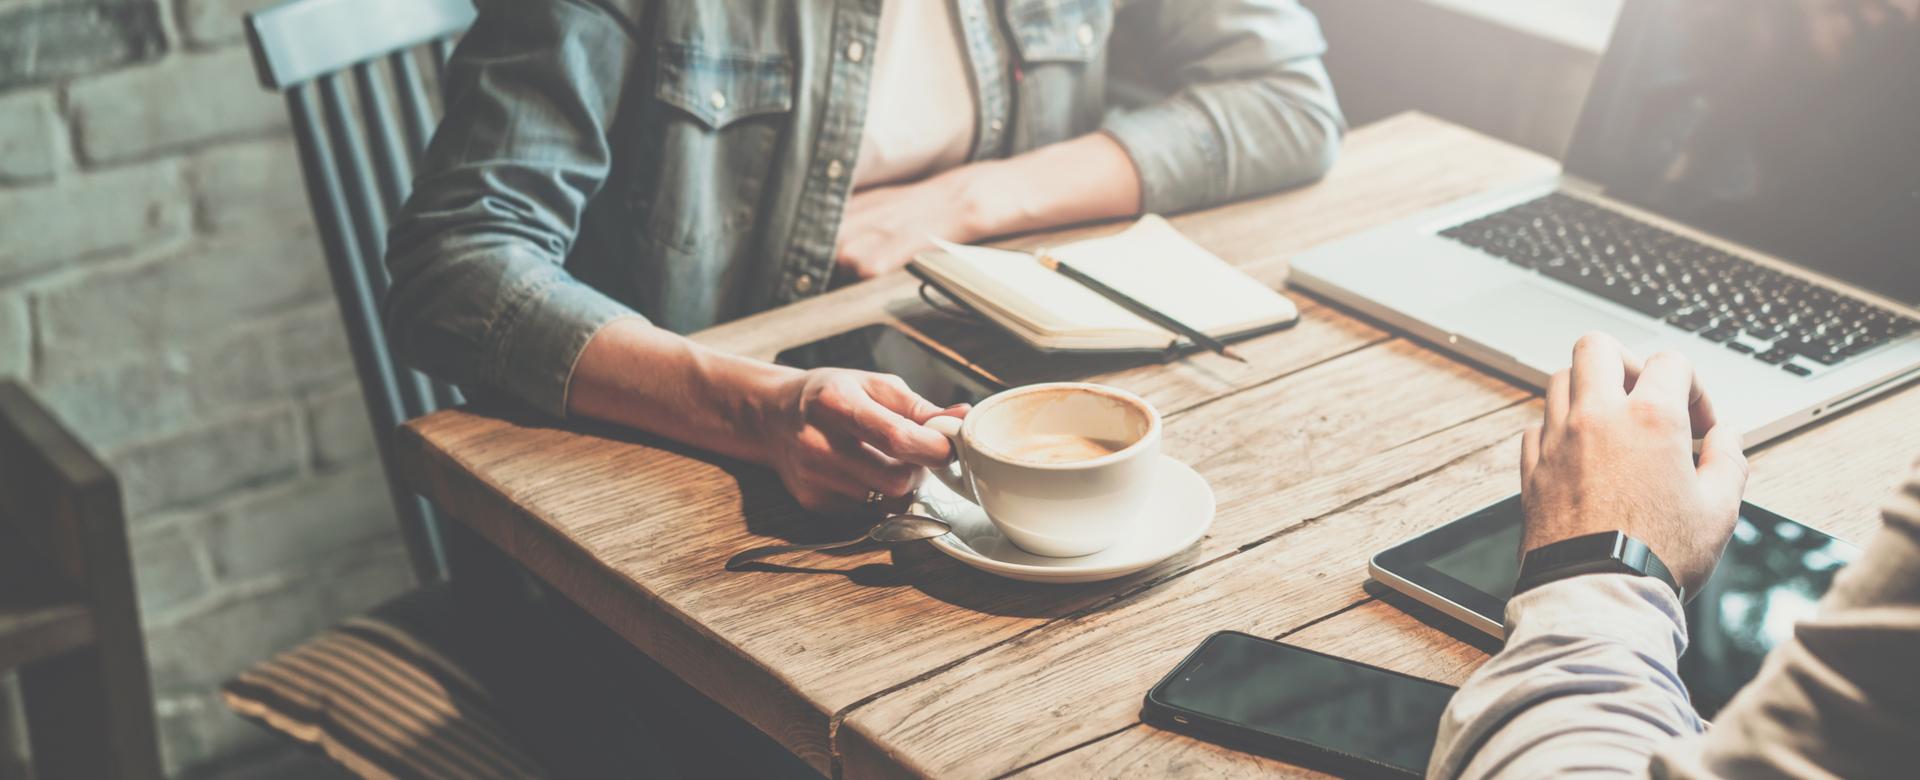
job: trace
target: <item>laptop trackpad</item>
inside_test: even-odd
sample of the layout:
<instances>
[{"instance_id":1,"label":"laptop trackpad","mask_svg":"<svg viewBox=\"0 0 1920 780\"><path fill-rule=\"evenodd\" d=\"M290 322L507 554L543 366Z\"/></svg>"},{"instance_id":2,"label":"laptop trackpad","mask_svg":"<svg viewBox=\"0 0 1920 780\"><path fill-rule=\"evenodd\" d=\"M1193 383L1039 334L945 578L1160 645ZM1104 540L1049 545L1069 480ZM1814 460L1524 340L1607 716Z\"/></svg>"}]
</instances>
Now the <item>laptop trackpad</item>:
<instances>
[{"instance_id":1,"label":"laptop trackpad","mask_svg":"<svg viewBox=\"0 0 1920 780\"><path fill-rule=\"evenodd\" d=\"M1659 335L1644 324L1608 313L1579 299L1559 294L1532 283L1516 282L1473 297L1450 308L1444 321L1463 336L1516 358L1519 362L1547 373L1570 365L1572 345L1585 333L1596 331L1612 334L1636 353L1645 353Z\"/></svg>"}]
</instances>

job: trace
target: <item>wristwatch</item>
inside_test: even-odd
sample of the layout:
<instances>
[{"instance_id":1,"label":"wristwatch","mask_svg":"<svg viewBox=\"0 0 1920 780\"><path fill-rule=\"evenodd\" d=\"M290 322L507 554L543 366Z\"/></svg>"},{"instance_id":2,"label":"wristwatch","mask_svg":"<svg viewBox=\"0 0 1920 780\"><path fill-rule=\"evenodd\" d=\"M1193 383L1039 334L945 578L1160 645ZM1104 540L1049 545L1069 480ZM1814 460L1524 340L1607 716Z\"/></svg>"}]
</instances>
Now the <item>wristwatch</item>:
<instances>
[{"instance_id":1,"label":"wristwatch","mask_svg":"<svg viewBox=\"0 0 1920 780\"><path fill-rule=\"evenodd\" d=\"M1526 553L1513 593L1517 595L1546 583L1581 575L1603 573L1625 573L1652 577L1669 586L1684 604L1687 594L1668 568L1643 542L1620 531L1610 531L1576 537L1549 544Z\"/></svg>"}]
</instances>

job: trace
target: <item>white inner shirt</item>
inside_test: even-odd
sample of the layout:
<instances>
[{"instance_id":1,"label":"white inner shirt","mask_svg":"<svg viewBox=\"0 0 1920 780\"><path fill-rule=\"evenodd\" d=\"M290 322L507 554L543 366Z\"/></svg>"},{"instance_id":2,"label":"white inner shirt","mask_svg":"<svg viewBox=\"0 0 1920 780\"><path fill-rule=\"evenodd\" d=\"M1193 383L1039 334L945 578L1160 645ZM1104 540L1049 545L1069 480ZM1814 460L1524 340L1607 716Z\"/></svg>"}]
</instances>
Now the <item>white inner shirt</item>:
<instances>
[{"instance_id":1,"label":"white inner shirt","mask_svg":"<svg viewBox=\"0 0 1920 780\"><path fill-rule=\"evenodd\" d=\"M873 58L866 117L851 184L856 189L915 181L966 162L973 144L979 110L950 0L886 0L882 8L875 51L861 52L862 43L850 43L843 55L856 61L864 55Z\"/></svg>"}]
</instances>

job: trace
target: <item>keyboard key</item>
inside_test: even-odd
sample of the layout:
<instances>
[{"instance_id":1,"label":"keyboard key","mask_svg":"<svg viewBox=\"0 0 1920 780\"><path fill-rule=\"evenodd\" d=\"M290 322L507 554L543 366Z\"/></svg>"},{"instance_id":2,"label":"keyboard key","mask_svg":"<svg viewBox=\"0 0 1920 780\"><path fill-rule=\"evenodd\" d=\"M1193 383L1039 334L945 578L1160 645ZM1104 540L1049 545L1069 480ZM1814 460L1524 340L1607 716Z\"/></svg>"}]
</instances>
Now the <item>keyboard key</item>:
<instances>
[{"instance_id":1,"label":"keyboard key","mask_svg":"<svg viewBox=\"0 0 1920 780\"><path fill-rule=\"evenodd\" d=\"M1633 309L1795 373L1808 374L1811 368L1786 362L1796 354L1820 365L1833 365L1920 329L1919 322L1565 194L1556 193L1441 231L1441 235Z\"/></svg>"},{"instance_id":2,"label":"keyboard key","mask_svg":"<svg viewBox=\"0 0 1920 780\"><path fill-rule=\"evenodd\" d=\"M1800 376L1807 376L1811 374L1813 370L1800 365L1792 363L1784 363L1781 367L1788 372Z\"/></svg>"},{"instance_id":3,"label":"keyboard key","mask_svg":"<svg viewBox=\"0 0 1920 780\"><path fill-rule=\"evenodd\" d=\"M1739 333L1738 329L1722 325L1698 334L1712 342L1725 342L1731 339Z\"/></svg>"}]
</instances>

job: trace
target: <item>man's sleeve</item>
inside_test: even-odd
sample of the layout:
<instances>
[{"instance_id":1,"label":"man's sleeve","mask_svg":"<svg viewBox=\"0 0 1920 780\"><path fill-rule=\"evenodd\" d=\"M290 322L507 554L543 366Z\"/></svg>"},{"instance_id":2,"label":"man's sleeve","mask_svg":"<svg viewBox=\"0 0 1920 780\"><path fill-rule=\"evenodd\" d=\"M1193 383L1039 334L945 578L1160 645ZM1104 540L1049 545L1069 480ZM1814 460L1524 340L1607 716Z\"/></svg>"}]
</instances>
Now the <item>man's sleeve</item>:
<instances>
[{"instance_id":1,"label":"man's sleeve","mask_svg":"<svg viewBox=\"0 0 1920 780\"><path fill-rule=\"evenodd\" d=\"M1668 586L1648 576L1610 574L1580 576L1545 584L1511 599L1506 613L1507 643L1458 691L1443 719L1428 774L1432 778L1536 778L1574 775L1637 776L1645 774L1655 746L1704 727L1689 702L1676 668L1687 641L1682 605Z\"/></svg>"},{"instance_id":2,"label":"man's sleeve","mask_svg":"<svg viewBox=\"0 0 1920 780\"><path fill-rule=\"evenodd\" d=\"M608 138L637 49L631 18L615 14L616 3L579 0L498 0L482 3L478 20L459 45L448 67L447 109L416 178L415 189L391 230L387 262L394 282L386 305L390 336L397 351L415 366L460 385L504 392L555 416L565 416L567 387L575 361L598 328L634 312L572 277L562 266L576 236L583 211L608 176L612 154Z\"/></svg>"},{"instance_id":3,"label":"man's sleeve","mask_svg":"<svg viewBox=\"0 0 1920 780\"><path fill-rule=\"evenodd\" d=\"M1791 639L1770 655L1758 677L1731 700L1708 733L1660 748L1651 767L1655 776L1689 778L1920 777L1920 469L1916 471L1884 511L1884 525L1858 560L1842 571L1821 604L1818 616L1797 625Z\"/></svg>"},{"instance_id":4,"label":"man's sleeve","mask_svg":"<svg viewBox=\"0 0 1920 780\"><path fill-rule=\"evenodd\" d=\"M1321 58L1326 46L1314 16L1293 0L1140 0L1117 10L1112 59L1117 83L1132 82L1158 99L1110 113L1102 128L1125 148L1140 173L1144 211L1172 213L1267 193L1320 178L1334 162L1345 125Z\"/></svg>"}]
</instances>

